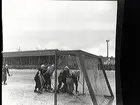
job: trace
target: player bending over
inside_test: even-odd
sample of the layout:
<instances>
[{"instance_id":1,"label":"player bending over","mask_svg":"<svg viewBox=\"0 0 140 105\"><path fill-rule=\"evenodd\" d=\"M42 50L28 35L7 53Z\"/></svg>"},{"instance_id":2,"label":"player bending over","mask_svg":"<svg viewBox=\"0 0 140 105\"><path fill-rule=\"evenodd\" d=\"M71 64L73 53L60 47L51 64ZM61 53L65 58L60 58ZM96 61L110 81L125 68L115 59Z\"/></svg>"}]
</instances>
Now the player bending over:
<instances>
[{"instance_id":1,"label":"player bending over","mask_svg":"<svg viewBox=\"0 0 140 105\"><path fill-rule=\"evenodd\" d=\"M67 93L69 93L69 95L73 95L74 86L73 77L72 79L72 74L70 72L70 74L66 79L67 89Z\"/></svg>"},{"instance_id":2,"label":"player bending over","mask_svg":"<svg viewBox=\"0 0 140 105\"><path fill-rule=\"evenodd\" d=\"M71 72L73 81L75 85L76 89L76 94L78 91L78 83L80 76L80 71L74 70L76 71L73 71Z\"/></svg>"},{"instance_id":3,"label":"player bending over","mask_svg":"<svg viewBox=\"0 0 140 105\"><path fill-rule=\"evenodd\" d=\"M35 87L34 92L37 92L41 94L42 92L43 86L44 88L45 80L42 74L43 69L45 66L46 65L41 65L41 66L40 70L39 68L34 78L36 85L35 83ZM37 91L37 89L38 89L38 90Z\"/></svg>"},{"instance_id":4,"label":"player bending over","mask_svg":"<svg viewBox=\"0 0 140 105\"><path fill-rule=\"evenodd\" d=\"M57 92L59 93L60 91L64 93L67 92L67 88L66 79L69 75L69 68L70 67L66 66L64 68L60 73L58 77L58 88ZM62 88L61 89L62 83L64 84Z\"/></svg>"}]
</instances>

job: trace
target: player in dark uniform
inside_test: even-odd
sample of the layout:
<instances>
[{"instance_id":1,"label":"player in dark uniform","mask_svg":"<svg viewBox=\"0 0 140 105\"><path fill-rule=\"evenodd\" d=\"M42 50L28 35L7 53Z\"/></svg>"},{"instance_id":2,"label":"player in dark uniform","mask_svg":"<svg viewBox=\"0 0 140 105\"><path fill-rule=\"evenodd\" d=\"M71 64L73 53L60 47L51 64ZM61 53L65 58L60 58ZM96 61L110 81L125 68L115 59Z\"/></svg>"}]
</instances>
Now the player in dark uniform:
<instances>
[{"instance_id":1,"label":"player in dark uniform","mask_svg":"<svg viewBox=\"0 0 140 105\"><path fill-rule=\"evenodd\" d=\"M55 72L55 67L53 63L50 67L50 72L49 70L50 75L50 79L49 84L50 87L49 87L52 92L53 88L51 86L51 80L54 70Z\"/></svg>"},{"instance_id":2,"label":"player in dark uniform","mask_svg":"<svg viewBox=\"0 0 140 105\"><path fill-rule=\"evenodd\" d=\"M8 66L8 64L6 64L2 70L2 83L4 80L4 85L7 85L6 80L7 82L7 73L9 77L10 76Z\"/></svg>"},{"instance_id":3,"label":"player in dark uniform","mask_svg":"<svg viewBox=\"0 0 140 105\"><path fill-rule=\"evenodd\" d=\"M72 73L72 76L71 76L75 85L76 89L76 93L78 93L78 83L80 76L80 71L72 71L71 75Z\"/></svg>"},{"instance_id":4,"label":"player in dark uniform","mask_svg":"<svg viewBox=\"0 0 140 105\"><path fill-rule=\"evenodd\" d=\"M45 83L46 91L50 91L51 84L50 71L50 66L48 66L46 70L45 68L43 71L43 76L45 80Z\"/></svg>"},{"instance_id":5,"label":"player in dark uniform","mask_svg":"<svg viewBox=\"0 0 140 105\"><path fill-rule=\"evenodd\" d=\"M67 89L67 93L69 93L69 95L73 95L74 86L73 77L72 79L72 74L70 72L70 74L66 79Z\"/></svg>"},{"instance_id":6,"label":"player in dark uniform","mask_svg":"<svg viewBox=\"0 0 140 105\"><path fill-rule=\"evenodd\" d=\"M42 74L44 73L42 73L44 66L45 68L45 65L41 65L41 68L39 68L34 78L35 82L35 87L34 92L37 92L41 94L42 92L42 88L41 88L45 82L45 81ZM37 90L38 88L38 92Z\"/></svg>"},{"instance_id":7,"label":"player in dark uniform","mask_svg":"<svg viewBox=\"0 0 140 105\"><path fill-rule=\"evenodd\" d=\"M67 92L67 88L66 79L70 74L69 72L69 68L70 67L66 66L65 67L60 73L58 77L58 84L59 82L58 87L58 94L60 90L62 91L60 92L65 92L63 93ZM63 84L64 84L62 88L61 87L63 82ZM61 88L62 89L60 89L60 88Z\"/></svg>"},{"instance_id":8,"label":"player in dark uniform","mask_svg":"<svg viewBox=\"0 0 140 105\"><path fill-rule=\"evenodd\" d=\"M74 83L76 88L76 93L78 93L78 83L80 76L80 71L76 71L78 70L74 71L70 71L70 75L66 78L67 88L68 88L68 92L71 96L73 93L74 87Z\"/></svg>"}]
</instances>

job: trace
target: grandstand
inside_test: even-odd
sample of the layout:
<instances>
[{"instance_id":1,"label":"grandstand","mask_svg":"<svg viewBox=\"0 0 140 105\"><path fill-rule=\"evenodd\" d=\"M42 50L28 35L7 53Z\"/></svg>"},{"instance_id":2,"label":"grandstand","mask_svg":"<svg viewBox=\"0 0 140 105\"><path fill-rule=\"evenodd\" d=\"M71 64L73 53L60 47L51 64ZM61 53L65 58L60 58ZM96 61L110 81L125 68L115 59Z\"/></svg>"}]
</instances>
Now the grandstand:
<instances>
[{"instance_id":1,"label":"grandstand","mask_svg":"<svg viewBox=\"0 0 140 105\"><path fill-rule=\"evenodd\" d=\"M7 52L3 52L3 64L7 63L8 64L10 68L17 69L34 69L39 68L41 64L46 64L46 65L50 64L54 64L55 62L55 51L58 49L53 49L49 50L40 50L24 51ZM61 64L58 65L58 66L59 69L63 68L66 64L67 65L71 68L69 69L78 69L78 66L75 59L76 59L75 56L61 55L56 56L61 59L58 60L61 60ZM104 63L104 68L107 70L115 70L115 58L112 57L110 58L112 63L109 64L109 68L107 69L106 61L107 61L106 57L100 56L99 56L102 60L104 62L103 65ZM65 50L65 52L68 52L77 51L79 50Z\"/></svg>"},{"instance_id":2,"label":"grandstand","mask_svg":"<svg viewBox=\"0 0 140 105\"><path fill-rule=\"evenodd\" d=\"M24 51L8 52L3 52L3 64L6 64L6 62L9 66L9 68L20 69L34 69L39 68L41 64L46 64L44 65L53 64L55 63L55 51L58 49L54 49L52 50L40 50ZM56 56L60 58L59 60L61 60L61 64L57 67L59 68L63 68L66 64L67 65L72 69L77 69L78 67L75 61L76 58L74 56L62 55L58 55L60 56ZM70 52L69 51L68 49L66 52ZM73 50L69 50L71 51L75 51Z\"/></svg>"}]
</instances>

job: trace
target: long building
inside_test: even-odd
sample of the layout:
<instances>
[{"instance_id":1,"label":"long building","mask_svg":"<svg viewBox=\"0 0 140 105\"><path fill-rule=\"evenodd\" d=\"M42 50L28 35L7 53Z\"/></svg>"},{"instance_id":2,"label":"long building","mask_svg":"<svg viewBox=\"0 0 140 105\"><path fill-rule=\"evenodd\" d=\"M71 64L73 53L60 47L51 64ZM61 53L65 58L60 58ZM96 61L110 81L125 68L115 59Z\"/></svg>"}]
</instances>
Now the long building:
<instances>
[{"instance_id":1,"label":"long building","mask_svg":"<svg viewBox=\"0 0 140 105\"><path fill-rule=\"evenodd\" d=\"M3 52L3 64L8 64L10 68L23 69L27 69L25 68L32 69L39 68L41 64L50 65L50 64L54 64L55 62L55 51L57 51L57 49L53 49L51 50L40 50L24 51L7 52ZM59 62L60 62L58 66L58 68L62 68L66 65L67 65L72 69L78 69L78 65L76 59L76 57L71 55L70 56L63 54L61 55L57 55L57 58L59 58ZM74 53L80 51L84 52L81 50L64 50L66 51L61 51L59 52L64 52L64 53L68 52L72 52ZM86 52L85 52L85 53L89 55L94 55ZM105 62L104 60L103 58L103 62ZM96 56L95 54L94 56Z\"/></svg>"},{"instance_id":2,"label":"long building","mask_svg":"<svg viewBox=\"0 0 140 105\"><path fill-rule=\"evenodd\" d=\"M8 52L3 52L3 64L8 64L10 68L18 68L18 69L22 68L26 69L24 68L36 68L40 67L41 64L49 65L50 64L54 64L55 62L55 51L58 49L55 49L51 50L40 50L24 51ZM62 68L66 65L70 65L68 66L73 69L77 69L78 67L77 63L76 62L76 58L74 56L58 55L60 56L56 56L60 58L58 59L61 60L61 64L59 64L58 68ZM70 50L71 52L76 50ZM66 51L64 52L68 52L70 51Z\"/></svg>"}]
</instances>

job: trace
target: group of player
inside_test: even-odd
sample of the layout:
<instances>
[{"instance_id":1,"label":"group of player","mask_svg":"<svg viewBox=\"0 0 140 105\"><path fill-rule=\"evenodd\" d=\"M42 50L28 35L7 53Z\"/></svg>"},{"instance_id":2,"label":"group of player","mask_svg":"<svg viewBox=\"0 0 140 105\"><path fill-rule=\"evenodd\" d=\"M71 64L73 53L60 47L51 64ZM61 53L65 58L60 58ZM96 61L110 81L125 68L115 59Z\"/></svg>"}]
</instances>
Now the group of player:
<instances>
[{"instance_id":1,"label":"group of player","mask_svg":"<svg viewBox=\"0 0 140 105\"><path fill-rule=\"evenodd\" d=\"M63 93L69 93L70 95L73 94L74 88L74 83L76 88L75 90L77 94L78 90L78 83L80 76L80 71L75 70L75 71L70 70L68 66L65 66L60 72L58 76L58 81L57 92L60 93L60 92ZM44 91L42 90L49 92L53 92L54 90L54 88L52 88L52 84L51 82L52 78L51 80L53 74L55 70L55 67L53 63L52 65L44 66L46 65L41 65L41 67L40 67L35 75L34 79L35 81L35 87L34 92L40 93L40 94ZM7 82L7 73L9 76L13 75L9 73L8 64L5 64L5 65L2 70L2 82L4 82L4 85L7 85L6 80Z\"/></svg>"},{"instance_id":2,"label":"group of player","mask_svg":"<svg viewBox=\"0 0 140 105\"><path fill-rule=\"evenodd\" d=\"M41 68L39 68L34 78L35 82L35 87L34 92L42 93L43 89L45 89L45 91L52 91L51 84L51 78L54 71L55 70L54 65L55 64L53 64L49 66L41 65Z\"/></svg>"},{"instance_id":3,"label":"group of player","mask_svg":"<svg viewBox=\"0 0 140 105\"><path fill-rule=\"evenodd\" d=\"M69 93L71 96L73 93L74 89L74 85L75 83L76 91L77 94L78 90L78 83L80 76L80 71L76 71L78 70L74 71L70 70L68 66L65 66L60 72L58 76L58 81L57 92L60 93L60 92L63 93ZM55 66L53 65L49 66L41 65L41 66L40 70L39 68L34 78L35 82L35 87L34 92L40 93L40 94L44 91L42 90L49 92L54 92L54 88L51 87L52 83L51 84L51 80L54 70L55 72ZM63 87L62 85L63 83Z\"/></svg>"}]
</instances>

